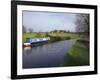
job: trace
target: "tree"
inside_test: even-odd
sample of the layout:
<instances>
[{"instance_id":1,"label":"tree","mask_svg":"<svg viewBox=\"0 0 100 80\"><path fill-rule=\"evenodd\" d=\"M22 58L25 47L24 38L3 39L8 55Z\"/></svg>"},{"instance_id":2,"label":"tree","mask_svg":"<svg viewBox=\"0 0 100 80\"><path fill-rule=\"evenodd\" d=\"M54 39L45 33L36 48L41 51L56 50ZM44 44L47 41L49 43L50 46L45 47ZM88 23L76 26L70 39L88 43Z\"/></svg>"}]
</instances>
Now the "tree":
<instances>
[{"instance_id":1,"label":"tree","mask_svg":"<svg viewBox=\"0 0 100 80\"><path fill-rule=\"evenodd\" d=\"M66 31L69 33L70 33L70 30Z\"/></svg>"},{"instance_id":2,"label":"tree","mask_svg":"<svg viewBox=\"0 0 100 80\"><path fill-rule=\"evenodd\" d=\"M52 31L55 32L57 32L57 30Z\"/></svg>"},{"instance_id":3,"label":"tree","mask_svg":"<svg viewBox=\"0 0 100 80\"><path fill-rule=\"evenodd\" d=\"M27 31L26 27L23 25L23 33L26 33Z\"/></svg>"},{"instance_id":4,"label":"tree","mask_svg":"<svg viewBox=\"0 0 100 80\"><path fill-rule=\"evenodd\" d=\"M84 32L88 34L89 34L89 14L77 14L76 16L77 18L75 24L76 22L76 31L79 32Z\"/></svg>"},{"instance_id":5,"label":"tree","mask_svg":"<svg viewBox=\"0 0 100 80\"><path fill-rule=\"evenodd\" d=\"M34 31L32 30L34 29L30 28L28 29L30 33Z\"/></svg>"}]
</instances>

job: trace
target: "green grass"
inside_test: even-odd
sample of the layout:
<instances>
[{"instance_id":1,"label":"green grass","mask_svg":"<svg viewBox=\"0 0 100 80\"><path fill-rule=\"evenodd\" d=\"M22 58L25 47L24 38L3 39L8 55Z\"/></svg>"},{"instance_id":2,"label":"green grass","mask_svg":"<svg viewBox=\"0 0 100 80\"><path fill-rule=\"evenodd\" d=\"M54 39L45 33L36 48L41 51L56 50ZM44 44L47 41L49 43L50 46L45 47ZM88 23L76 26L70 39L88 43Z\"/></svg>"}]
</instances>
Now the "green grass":
<instances>
[{"instance_id":1,"label":"green grass","mask_svg":"<svg viewBox=\"0 0 100 80\"><path fill-rule=\"evenodd\" d=\"M88 45L90 44L81 43L83 42L76 41L75 45L74 43L72 47L66 55L64 61L64 63L60 66L76 66L89 65L89 46Z\"/></svg>"},{"instance_id":2,"label":"green grass","mask_svg":"<svg viewBox=\"0 0 100 80\"><path fill-rule=\"evenodd\" d=\"M39 37L45 37L46 35L47 34L53 37L61 37L65 38L65 39L69 37L72 38L79 38L80 35L75 33L69 33L57 32L49 33L51 32L46 33L48 32L40 32L39 35ZM38 33L33 32L31 33L23 33L23 42L25 42L26 38L36 38Z\"/></svg>"},{"instance_id":3,"label":"green grass","mask_svg":"<svg viewBox=\"0 0 100 80\"><path fill-rule=\"evenodd\" d=\"M52 36L59 36L66 37L77 38L79 35L75 33L65 33L61 32L63 33L56 32L54 33L48 33Z\"/></svg>"},{"instance_id":4,"label":"green grass","mask_svg":"<svg viewBox=\"0 0 100 80\"><path fill-rule=\"evenodd\" d=\"M35 38L36 34L34 33L23 33L23 42L27 41L26 40L26 38Z\"/></svg>"}]
</instances>

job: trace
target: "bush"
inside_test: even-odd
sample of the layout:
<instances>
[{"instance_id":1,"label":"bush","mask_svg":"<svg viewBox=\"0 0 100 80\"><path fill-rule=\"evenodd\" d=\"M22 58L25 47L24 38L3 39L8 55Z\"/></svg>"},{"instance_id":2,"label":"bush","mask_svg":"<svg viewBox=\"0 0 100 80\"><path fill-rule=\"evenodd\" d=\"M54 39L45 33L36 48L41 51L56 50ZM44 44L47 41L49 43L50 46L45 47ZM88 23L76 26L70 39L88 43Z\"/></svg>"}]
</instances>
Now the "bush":
<instances>
[{"instance_id":1,"label":"bush","mask_svg":"<svg viewBox=\"0 0 100 80\"><path fill-rule=\"evenodd\" d=\"M52 43L53 42L54 42L62 40L61 37L52 37L50 38Z\"/></svg>"},{"instance_id":2,"label":"bush","mask_svg":"<svg viewBox=\"0 0 100 80\"><path fill-rule=\"evenodd\" d=\"M71 39L70 37L63 37L57 36L55 37L50 37L51 41L51 42L55 42L58 41Z\"/></svg>"},{"instance_id":3,"label":"bush","mask_svg":"<svg viewBox=\"0 0 100 80\"><path fill-rule=\"evenodd\" d=\"M71 37L65 37L66 40L71 39Z\"/></svg>"},{"instance_id":4,"label":"bush","mask_svg":"<svg viewBox=\"0 0 100 80\"><path fill-rule=\"evenodd\" d=\"M89 44L89 41L87 40L82 39L78 39L77 42L79 42Z\"/></svg>"}]
</instances>

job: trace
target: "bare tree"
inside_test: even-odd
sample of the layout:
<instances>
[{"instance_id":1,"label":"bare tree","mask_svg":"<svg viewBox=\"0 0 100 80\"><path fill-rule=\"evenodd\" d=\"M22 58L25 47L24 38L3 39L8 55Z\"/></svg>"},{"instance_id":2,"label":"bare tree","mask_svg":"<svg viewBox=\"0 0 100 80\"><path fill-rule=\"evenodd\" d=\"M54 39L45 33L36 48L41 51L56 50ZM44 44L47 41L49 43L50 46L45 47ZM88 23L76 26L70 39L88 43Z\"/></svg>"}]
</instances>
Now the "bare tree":
<instances>
[{"instance_id":1,"label":"bare tree","mask_svg":"<svg viewBox=\"0 0 100 80\"><path fill-rule=\"evenodd\" d=\"M77 14L76 16L77 18L75 24L76 22L76 31L79 32L84 32L89 34L89 14Z\"/></svg>"},{"instance_id":2,"label":"bare tree","mask_svg":"<svg viewBox=\"0 0 100 80\"><path fill-rule=\"evenodd\" d=\"M23 25L23 33L26 33L27 31L26 27Z\"/></svg>"},{"instance_id":3,"label":"bare tree","mask_svg":"<svg viewBox=\"0 0 100 80\"><path fill-rule=\"evenodd\" d=\"M32 30L34 29L30 28L28 29L30 33L34 31Z\"/></svg>"}]
</instances>

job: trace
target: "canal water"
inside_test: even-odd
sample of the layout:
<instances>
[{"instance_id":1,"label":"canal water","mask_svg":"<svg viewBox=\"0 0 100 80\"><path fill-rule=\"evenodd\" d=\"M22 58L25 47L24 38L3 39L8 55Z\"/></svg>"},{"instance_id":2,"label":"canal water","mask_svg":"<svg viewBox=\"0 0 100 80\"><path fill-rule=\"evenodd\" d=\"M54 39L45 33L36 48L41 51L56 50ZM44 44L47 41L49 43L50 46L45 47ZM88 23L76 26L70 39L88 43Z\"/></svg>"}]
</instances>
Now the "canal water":
<instances>
[{"instance_id":1,"label":"canal water","mask_svg":"<svg viewBox=\"0 0 100 80\"><path fill-rule=\"evenodd\" d=\"M77 40L73 39L69 39L71 40L57 41L59 42L50 43L45 45L37 46L30 48L24 48L23 51L23 68L44 68L47 67L45 68L50 67L59 67L62 63L63 65L64 59L64 57L69 50L72 46L72 44Z\"/></svg>"}]
</instances>

